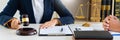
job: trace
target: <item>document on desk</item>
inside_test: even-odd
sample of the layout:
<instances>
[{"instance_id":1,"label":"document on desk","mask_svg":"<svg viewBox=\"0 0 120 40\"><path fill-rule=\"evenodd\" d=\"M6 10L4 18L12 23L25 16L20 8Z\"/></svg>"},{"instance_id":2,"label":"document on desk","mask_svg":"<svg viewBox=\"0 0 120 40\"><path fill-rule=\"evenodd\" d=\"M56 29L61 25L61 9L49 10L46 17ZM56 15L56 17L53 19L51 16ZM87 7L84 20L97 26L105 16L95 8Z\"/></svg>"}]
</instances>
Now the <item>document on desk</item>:
<instances>
[{"instance_id":1,"label":"document on desk","mask_svg":"<svg viewBox=\"0 0 120 40\"><path fill-rule=\"evenodd\" d=\"M75 31L91 31L95 30L91 27L79 27L75 28Z\"/></svg>"},{"instance_id":2,"label":"document on desk","mask_svg":"<svg viewBox=\"0 0 120 40\"><path fill-rule=\"evenodd\" d=\"M69 26L57 26L53 27L45 29L39 29L39 36L71 36L73 34L72 31L71 31Z\"/></svg>"}]
</instances>

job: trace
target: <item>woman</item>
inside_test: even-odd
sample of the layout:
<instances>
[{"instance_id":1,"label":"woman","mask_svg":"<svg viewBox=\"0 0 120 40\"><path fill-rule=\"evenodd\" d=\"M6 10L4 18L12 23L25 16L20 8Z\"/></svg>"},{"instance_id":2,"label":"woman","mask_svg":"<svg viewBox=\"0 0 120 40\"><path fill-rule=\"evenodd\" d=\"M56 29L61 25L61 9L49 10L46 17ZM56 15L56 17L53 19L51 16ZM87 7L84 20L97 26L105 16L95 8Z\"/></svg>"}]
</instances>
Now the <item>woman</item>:
<instances>
[{"instance_id":1,"label":"woman","mask_svg":"<svg viewBox=\"0 0 120 40\"><path fill-rule=\"evenodd\" d=\"M74 19L71 14L64 6L61 2L60 0L9 0L8 4L7 5L4 10L0 13L0 24L9 28L16 29L20 28L19 27L19 25L20 21L14 17L13 17L16 11L19 10L20 12L20 18L21 20L21 15L24 14L28 14L29 19L30 23L36 23L43 24L39 26L42 28L45 28L59 24L57 25L61 25L74 23ZM56 11L60 17L61 18L56 18L51 20L51 18L53 14L54 11Z\"/></svg>"}]
</instances>

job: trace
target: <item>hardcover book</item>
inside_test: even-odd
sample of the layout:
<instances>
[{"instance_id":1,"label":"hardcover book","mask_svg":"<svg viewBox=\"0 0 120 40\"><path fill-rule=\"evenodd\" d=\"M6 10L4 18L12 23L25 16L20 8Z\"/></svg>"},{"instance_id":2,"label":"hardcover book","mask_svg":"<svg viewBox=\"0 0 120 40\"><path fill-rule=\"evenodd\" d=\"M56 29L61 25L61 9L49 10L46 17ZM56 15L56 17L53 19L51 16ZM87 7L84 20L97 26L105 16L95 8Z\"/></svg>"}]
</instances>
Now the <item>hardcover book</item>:
<instances>
[{"instance_id":1,"label":"hardcover book","mask_svg":"<svg viewBox=\"0 0 120 40\"><path fill-rule=\"evenodd\" d=\"M112 40L113 38L113 36L107 31L74 31L75 36L75 40Z\"/></svg>"},{"instance_id":2,"label":"hardcover book","mask_svg":"<svg viewBox=\"0 0 120 40\"><path fill-rule=\"evenodd\" d=\"M120 19L120 0L115 0L115 13L114 11L115 15L116 16Z\"/></svg>"},{"instance_id":3,"label":"hardcover book","mask_svg":"<svg viewBox=\"0 0 120 40\"><path fill-rule=\"evenodd\" d=\"M91 10L91 15L90 20L94 22L100 22L101 17L100 19L101 6L101 0L91 0L91 8L90 12Z\"/></svg>"}]
</instances>

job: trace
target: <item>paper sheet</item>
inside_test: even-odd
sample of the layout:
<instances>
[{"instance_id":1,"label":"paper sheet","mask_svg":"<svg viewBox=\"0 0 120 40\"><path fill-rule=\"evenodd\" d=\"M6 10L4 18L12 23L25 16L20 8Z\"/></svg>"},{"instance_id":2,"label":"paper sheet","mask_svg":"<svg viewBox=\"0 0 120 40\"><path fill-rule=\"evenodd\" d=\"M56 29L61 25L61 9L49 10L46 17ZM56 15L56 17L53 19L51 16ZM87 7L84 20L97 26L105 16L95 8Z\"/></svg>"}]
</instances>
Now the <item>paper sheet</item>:
<instances>
[{"instance_id":1,"label":"paper sheet","mask_svg":"<svg viewBox=\"0 0 120 40\"><path fill-rule=\"evenodd\" d=\"M91 27L79 27L75 28L77 31L91 31L95 30Z\"/></svg>"},{"instance_id":2,"label":"paper sheet","mask_svg":"<svg viewBox=\"0 0 120 40\"><path fill-rule=\"evenodd\" d=\"M68 26L56 26L54 27L53 27L45 29L40 29L40 34L54 34L52 35L56 34L54 35L61 34L72 34L72 33Z\"/></svg>"}]
</instances>

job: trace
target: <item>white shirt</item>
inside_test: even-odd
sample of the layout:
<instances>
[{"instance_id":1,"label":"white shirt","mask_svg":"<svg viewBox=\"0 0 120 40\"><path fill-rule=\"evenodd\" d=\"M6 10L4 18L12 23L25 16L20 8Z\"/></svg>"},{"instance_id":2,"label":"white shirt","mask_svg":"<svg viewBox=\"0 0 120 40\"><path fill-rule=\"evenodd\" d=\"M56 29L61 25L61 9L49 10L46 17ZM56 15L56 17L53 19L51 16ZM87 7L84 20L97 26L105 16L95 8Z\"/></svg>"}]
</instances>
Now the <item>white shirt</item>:
<instances>
[{"instance_id":1,"label":"white shirt","mask_svg":"<svg viewBox=\"0 0 120 40\"><path fill-rule=\"evenodd\" d=\"M32 4L34 13L35 19L37 24L39 24L39 23L41 20L43 15L44 9L44 0L32 0Z\"/></svg>"}]
</instances>

